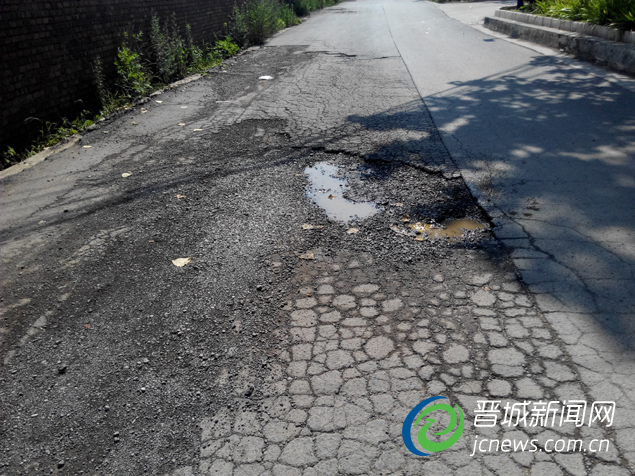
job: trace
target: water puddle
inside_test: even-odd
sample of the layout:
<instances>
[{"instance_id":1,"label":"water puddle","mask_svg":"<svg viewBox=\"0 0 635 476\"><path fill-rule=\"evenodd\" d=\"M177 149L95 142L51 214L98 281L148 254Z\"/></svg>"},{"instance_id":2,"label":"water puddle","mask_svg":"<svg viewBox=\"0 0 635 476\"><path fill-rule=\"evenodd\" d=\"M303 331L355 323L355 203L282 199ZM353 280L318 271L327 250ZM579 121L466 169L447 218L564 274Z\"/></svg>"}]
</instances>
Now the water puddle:
<instances>
[{"instance_id":1,"label":"water puddle","mask_svg":"<svg viewBox=\"0 0 635 476\"><path fill-rule=\"evenodd\" d=\"M339 167L322 162L310 167L305 168L304 172L308 175L309 181L309 186L307 192L307 197L311 199L318 207L322 208L330 219L346 223L363 219L372 216L378 212L378 208L374 203L366 202L355 202L343 197L347 184L347 179L335 177Z\"/></svg>"},{"instance_id":2,"label":"water puddle","mask_svg":"<svg viewBox=\"0 0 635 476\"><path fill-rule=\"evenodd\" d=\"M481 230L486 229L484 225L476 221L469 219L462 219L460 220L445 220L441 223L441 227L436 226L429 224L425 224L419 223L408 225L408 227L417 233L415 240L422 241L427 237L432 238L448 238L453 241L461 239L463 237L465 230Z\"/></svg>"}]
</instances>

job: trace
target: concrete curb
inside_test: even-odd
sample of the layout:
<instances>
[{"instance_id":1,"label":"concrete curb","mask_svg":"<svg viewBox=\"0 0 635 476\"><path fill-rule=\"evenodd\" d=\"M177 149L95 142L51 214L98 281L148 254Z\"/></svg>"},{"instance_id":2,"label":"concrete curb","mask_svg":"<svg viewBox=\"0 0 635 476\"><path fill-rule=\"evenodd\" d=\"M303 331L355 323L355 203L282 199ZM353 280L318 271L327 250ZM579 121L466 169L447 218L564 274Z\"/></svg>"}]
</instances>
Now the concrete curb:
<instances>
[{"instance_id":1,"label":"concrete curb","mask_svg":"<svg viewBox=\"0 0 635 476\"><path fill-rule=\"evenodd\" d=\"M502 18L522 23L548 27L603 39L613 41L635 44L635 31L628 31L618 30L614 28L583 22L561 20L556 18L547 17L510 10L499 9L495 13L496 17Z\"/></svg>"},{"instance_id":2,"label":"concrete curb","mask_svg":"<svg viewBox=\"0 0 635 476\"><path fill-rule=\"evenodd\" d=\"M0 181L8 177L19 173L29 168L30 168L43 161L55 154L63 151L73 146L78 143L81 137L81 134L75 134L67 140L49 148L47 148L23 161L16 164L1 171L0 172Z\"/></svg>"},{"instance_id":3,"label":"concrete curb","mask_svg":"<svg viewBox=\"0 0 635 476\"><path fill-rule=\"evenodd\" d=\"M620 32L611 28L611 32L606 32L599 27L579 22L564 21L511 11L497 10L495 18L485 17L484 26L489 29L506 34L512 37L521 39L564 51L581 59L602 64L616 71L630 75L635 77L635 37L634 32ZM620 43L595 36L591 36L588 32L594 32L628 41ZM581 29L587 33L583 34L572 29Z\"/></svg>"}]
</instances>

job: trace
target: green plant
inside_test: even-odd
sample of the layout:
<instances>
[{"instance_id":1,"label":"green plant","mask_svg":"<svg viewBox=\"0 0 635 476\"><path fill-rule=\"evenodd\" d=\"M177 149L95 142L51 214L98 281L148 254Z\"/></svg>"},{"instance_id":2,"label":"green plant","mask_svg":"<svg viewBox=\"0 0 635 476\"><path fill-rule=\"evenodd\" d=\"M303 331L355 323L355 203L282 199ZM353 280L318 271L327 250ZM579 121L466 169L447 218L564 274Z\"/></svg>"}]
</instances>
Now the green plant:
<instances>
[{"instance_id":1,"label":"green plant","mask_svg":"<svg viewBox=\"0 0 635 476\"><path fill-rule=\"evenodd\" d=\"M232 39L229 35L224 38L226 39L216 41L214 48L214 52L215 50L221 58L225 59L235 55L240 51L240 47L232 41Z\"/></svg>"},{"instance_id":2,"label":"green plant","mask_svg":"<svg viewBox=\"0 0 635 476\"><path fill-rule=\"evenodd\" d=\"M151 77L146 68L141 61L141 53L134 51L124 41L118 49L117 59L115 61L119 78L118 85L128 98L134 98L142 96L151 91L152 87ZM142 34L141 32L133 38L140 40Z\"/></svg>"},{"instance_id":3,"label":"green plant","mask_svg":"<svg viewBox=\"0 0 635 476\"><path fill-rule=\"evenodd\" d=\"M63 118L59 123L53 122L43 122L36 118L28 118L31 120L40 121L43 125L38 136L28 147L18 152L13 148L9 146L2 156L1 168L5 168L22 161L40 152L46 148L53 146L67 138L90 127L98 117L91 119L92 114L88 111L84 110L77 118L72 121Z\"/></svg>"},{"instance_id":4,"label":"green plant","mask_svg":"<svg viewBox=\"0 0 635 476\"><path fill-rule=\"evenodd\" d=\"M151 18L151 27L149 36L150 40L150 46L154 62L152 65L156 71L156 73L163 83L168 83L178 77L184 76L188 71L188 65L193 64L193 56L197 56L198 52L194 47L189 27L186 27L186 34L188 37L184 40L179 32L175 14L161 26L159 17L153 12Z\"/></svg>"},{"instance_id":5,"label":"green plant","mask_svg":"<svg viewBox=\"0 0 635 476\"><path fill-rule=\"evenodd\" d=\"M628 30L635 29L635 2L632 0L536 0L533 13L567 20L582 21L602 25L606 25L621 29Z\"/></svg>"},{"instance_id":6,"label":"green plant","mask_svg":"<svg viewBox=\"0 0 635 476\"><path fill-rule=\"evenodd\" d=\"M104 72L103 71L103 66L102 61L100 56L96 56L94 60L92 65L93 79L95 87L97 91L98 98L100 103L100 107L104 107L107 100L108 90Z\"/></svg>"},{"instance_id":7,"label":"green plant","mask_svg":"<svg viewBox=\"0 0 635 476\"><path fill-rule=\"evenodd\" d=\"M249 0L240 7L236 6L232 14L229 30L229 34L234 41L240 46L261 44L269 37L281 29L290 26L297 24L299 21L292 7L282 3L277 0Z\"/></svg>"},{"instance_id":8,"label":"green plant","mask_svg":"<svg viewBox=\"0 0 635 476\"><path fill-rule=\"evenodd\" d=\"M297 16L306 16L312 11L331 6L337 4L341 0L287 0L287 2L293 9Z\"/></svg>"}]
</instances>

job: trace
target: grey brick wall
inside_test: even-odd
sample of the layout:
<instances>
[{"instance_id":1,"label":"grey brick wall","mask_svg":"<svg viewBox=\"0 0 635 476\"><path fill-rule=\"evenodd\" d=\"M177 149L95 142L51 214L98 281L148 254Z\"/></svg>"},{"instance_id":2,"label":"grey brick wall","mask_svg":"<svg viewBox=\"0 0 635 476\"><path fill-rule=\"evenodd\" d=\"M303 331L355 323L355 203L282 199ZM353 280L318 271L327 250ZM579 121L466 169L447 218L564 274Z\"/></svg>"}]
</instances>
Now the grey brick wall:
<instances>
[{"instance_id":1,"label":"grey brick wall","mask_svg":"<svg viewBox=\"0 0 635 476\"><path fill-rule=\"evenodd\" d=\"M97 107L96 96L91 69L91 64L97 55L101 56L104 66L110 66L114 59L124 31L148 30L151 12L155 11L163 21L175 12L179 26L190 25L195 43L212 42L216 33L220 33L237 0L3 0L0 4L0 104L1 124L0 143L3 151L7 145L20 146L41 128L41 122L26 119L32 117L45 121L53 121L63 117L73 118L84 108ZM111 67L106 73L114 74Z\"/></svg>"}]
</instances>

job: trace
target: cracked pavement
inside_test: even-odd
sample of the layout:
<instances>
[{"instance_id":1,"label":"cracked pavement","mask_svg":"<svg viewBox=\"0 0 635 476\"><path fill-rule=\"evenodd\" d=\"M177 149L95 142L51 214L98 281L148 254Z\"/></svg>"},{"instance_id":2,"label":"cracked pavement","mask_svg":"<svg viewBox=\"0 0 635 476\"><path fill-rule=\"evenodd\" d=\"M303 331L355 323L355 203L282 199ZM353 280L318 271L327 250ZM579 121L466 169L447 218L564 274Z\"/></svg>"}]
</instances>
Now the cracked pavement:
<instances>
[{"instance_id":1,"label":"cracked pavement","mask_svg":"<svg viewBox=\"0 0 635 476\"><path fill-rule=\"evenodd\" d=\"M599 77L504 41L483 42L483 33L445 15L470 5L436 6L427 2L357 1L329 8L273 38L266 47L251 49L205 77L177 87L99 125L74 146L17 175L3 179L2 416L2 474L125 474L262 476L371 475L627 475L635 472L634 355L632 347L633 227L632 184L632 117L623 117L634 95ZM613 425L474 426L478 401L616 401ZM417 402L441 394L465 410L465 433L454 447L427 457L413 456L402 442L402 423ZM332 221L306 198L306 166L331 163L348 182L346 199L376 203L378 214L349 224ZM594 132L581 137L575 120L560 139L581 141L576 147L536 145L542 129L520 128L512 145L503 131L519 119L546 128L592 112L596 116ZM486 226L455 240L415 239L407 224L471 218ZM539 452L471 452L478 439L536 440ZM549 440L609 440L608 452L548 451ZM502 57L516 72L496 73L489 55ZM620 131L614 142L589 149L585 141L606 140L611 127ZM178 269L170 260L192 256L192 263ZM537 178L548 167L554 179ZM582 183L588 195L571 194ZM597 211L616 227L598 220Z\"/></svg>"}]
</instances>

